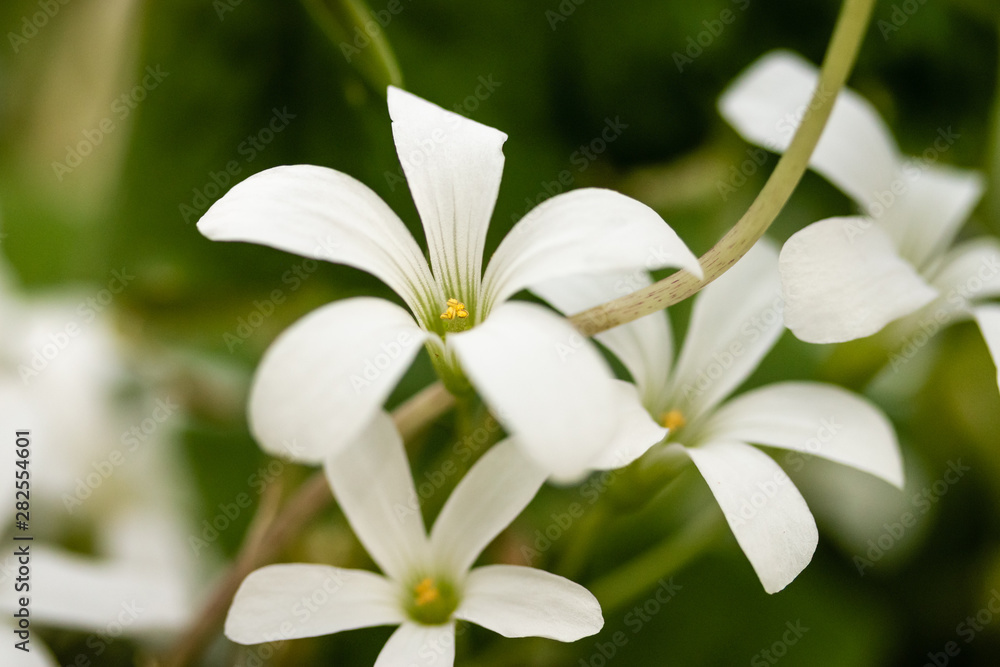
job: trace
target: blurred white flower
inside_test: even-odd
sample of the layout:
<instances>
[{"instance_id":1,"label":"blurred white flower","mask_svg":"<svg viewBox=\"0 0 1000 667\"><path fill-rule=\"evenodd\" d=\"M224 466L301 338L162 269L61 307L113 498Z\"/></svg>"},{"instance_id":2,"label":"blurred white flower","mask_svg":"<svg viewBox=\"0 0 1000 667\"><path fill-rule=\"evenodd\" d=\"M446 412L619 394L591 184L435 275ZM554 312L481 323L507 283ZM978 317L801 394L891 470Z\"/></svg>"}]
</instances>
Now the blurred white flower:
<instances>
[{"instance_id":1,"label":"blurred white flower","mask_svg":"<svg viewBox=\"0 0 1000 667\"><path fill-rule=\"evenodd\" d=\"M606 443L617 429L616 411L607 409L611 401L610 372L599 355L566 321L536 304L504 303L517 292L554 277L674 266L702 275L696 258L657 213L633 199L607 190L583 189L553 197L527 214L501 243L483 273L484 244L502 173L504 133L464 118L391 86L388 101L396 147L427 236L430 265L402 222L371 189L343 173L315 166L279 166L246 179L213 205L197 225L210 240L256 242L308 257L355 266L380 278L402 298L411 312L379 298L352 298L330 304L306 316L278 338L262 359L252 390L249 413L255 435L266 450L281 456L293 439L315 463L347 444L366 426L424 344L444 381L454 391L466 390L470 381L532 456L551 470L571 472Z\"/></svg>"},{"instance_id":2,"label":"blurred white flower","mask_svg":"<svg viewBox=\"0 0 1000 667\"><path fill-rule=\"evenodd\" d=\"M636 385L620 381L619 390L631 399L627 428L604 454L590 463L594 469L616 468L633 461L666 436L666 441L650 452L650 456L689 457L709 485L741 547L768 593L780 591L809 563L819 539L814 519L799 492L778 464L752 444L801 452L857 468L901 487L903 483L902 463L893 428L883 414L867 401L836 386L810 382L783 382L752 390L724 403L724 399L754 371L783 331L776 249L763 240L724 275L701 291L695 302L685 343L674 366L671 329L665 312L656 313L596 336L626 365ZM562 309L582 308L604 301L616 278L592 279L588 287L563 281L538 288L539 294Z\"/></svg>"},{"instance_id":3,"label":"blurred white flower","mask_svg":"<svg viewBox=\"0 0 1000 667\"><path fill-rule=\"evenodd\" d=\"M121 395L130 377L108 313L91 318L86 306L89 294L84 288L29 296L14 289L5 264L0 261L0 311L4 327L0 333L0 427L11 437L16 430L30 430L30 516L27 532L31 556L30 609L33 622L97 633L160 633L179 629L194 610L195 569L186 547L181 497L185 486L167 449L176 430L168 424L141 435L134 448L128 444L129 426L140 423L155 402L144 388L130 401ZM94 545L95 556L82 556L56 545L69 532L90 537ZM0 561L0 587L12 590L19 563L9 552ZM14 497L0 504L0 521L8 531L14 526ZM0 462L6 476L14 479L15 449L10 442ZM10 617L13 595L0 599L0 608Z\"/></svg>"},{"instance_id":4,"label":"blurred white flower","mask_svg":"<svg viewBox=\"0 0 1000 667\"><path fill-rule=\"evenodd\" d=\"M902 156L886 124L869 102L850 89L843 90L809 165L853 199L866 217L837 217L813 223L790 237L781 253L781 274L786 301L785 324L802 340L817 343L842 342L874 334L890 323L907 317L892 333L900 340L921 329L932 333L948 323L971 317L978 323L994 359L1000 367L1000 306L984 301L1000 295L1000 240L985 236L948 248L983 192L981 174L935 164L960 136L949 127L939 129L930 146L919 159ZM816 68L795 54L775 51L753 65L731 85L719 102L721 114L749 141L779 152L786 149L819 80Z\"/></svg>"},{"instance_id":5,"label":"blurred white flower","mask_svg":"<svg viewBox=\"0 0 1000 667\"><path fill-rule=\"evenodd\" d=\"M325 469L334 494L358 537L385 575L314 564L283 564L264 567L250 574L237 592L225 623L225 635L237 643L250 644L323 635L369 626L400 625L379 655L377 667L404 665L439 666L454 664L455 619L473 622L508 637L537 636L571 642L600 631L603 620L598 602L586 589L562 577L527 567L500 564L470 569L482 550L526 507L544 481L547 473L524 456L509 438L489 450L462 479L442 509L429 536L425 530L403 444L389 416L381 412L353 444L327 461Z\"/></svg>"}]
</instances>

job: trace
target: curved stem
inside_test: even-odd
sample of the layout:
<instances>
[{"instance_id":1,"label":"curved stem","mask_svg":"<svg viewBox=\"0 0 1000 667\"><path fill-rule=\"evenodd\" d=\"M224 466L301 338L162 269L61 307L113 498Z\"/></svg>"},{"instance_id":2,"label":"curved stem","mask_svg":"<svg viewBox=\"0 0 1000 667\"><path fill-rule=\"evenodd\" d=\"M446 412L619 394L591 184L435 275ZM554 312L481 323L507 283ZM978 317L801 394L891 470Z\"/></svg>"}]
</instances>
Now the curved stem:
<instances>
[{"instance_id":1,"label":"curved stem","mask_svg":"<svg viewBox=\"0 0 1000 667\"><path fill-rule=\"evenodd\" d=\"M324 473L320 470L303 483L291 498L255 539L246 540L234 563L222 577L200 612L168 653L162 664L166 667L181 667L191 664L221 628L222 621L240 584L251 572L277 557L281 552L301 531L310 520L330 503L332 496ZM453 399L440 383L435 383L420 392L398 407L393 413L394 422L404 440L410 440L433 420L453 406Z\"/></svg>"},{"instance_id":2,"label":"curved stem","mask_svg":"<svg viewBox=\"0 0 1000 667\"><path fill-rule=\"evenodd\" d=\"M762 236L788 200L808 166L808 160L822 133L836 97L849 76L868 24L874 0L845 0L821 70L819 84L803 121L764 187L746 213L726 235L700 259L706 278L700 281L686 271L680 271L649 287L575 315L569 319L582 334L590 336L650 314L688 298L726 271ZM188 630L170 651L163 664L169 667L189 665L218 631L223 617L239 585L248 573L276 556L299 532L308 520L328 504L331 498L323 473L319 472L302 485L272 522L265 535L240 553ZM392 414L401 433L406 440L449 408L454 400L439 382L415 396ZM619 604L645 589L646 584L631 574L629 567L646 570L652 560L660 561L664 556L657 548L618 571L598 581L594 591L608 608ZM685 542L678 537L660 547L681 564L687 551L674 543L691 547L698 544Z\"/></svg>"},{"instance_id":3,"label":"curved stem","mask_svg":"<svg viewBox=\"0 0 1000 667\"><path fill-rule=\"evenodd\" d=\"M748 210L731 230L714 246L699 259L705 276L703 281L685 271L680 271L648 287L574 315L569 319L582 334L590 336L637 319L683 301L720 276L741 258L763 235L787 202L808 166L809 159L820 138L837 96L844 85L853 66L868 25L874 0L845 0L821 69L819 82L802 122L796 132L788 149L780 159L774 171Z\"/></svg>"}]
</instances>

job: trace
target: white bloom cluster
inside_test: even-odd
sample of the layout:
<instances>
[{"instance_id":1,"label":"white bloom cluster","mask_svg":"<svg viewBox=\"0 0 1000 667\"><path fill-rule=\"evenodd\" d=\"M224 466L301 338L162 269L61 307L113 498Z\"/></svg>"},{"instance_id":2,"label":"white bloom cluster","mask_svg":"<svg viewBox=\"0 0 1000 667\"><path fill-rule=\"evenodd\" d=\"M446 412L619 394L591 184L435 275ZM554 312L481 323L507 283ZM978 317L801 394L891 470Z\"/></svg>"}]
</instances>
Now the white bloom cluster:
<instances>
[{"instance_id":1,"label":"white bloom cluster","mask_svg":"<svg viewBox=\"0 0 1000 667\"><path fill-rule=\"evenodd\" d=\"M791 238L780 254L764 240L697 298L678 359L665 311L595 336L625 367L633 381L617 380L596 345L579 337L567 321L539 304L509 300L526 288L564 314L576 313L651 283L648 271L672 266L702 276L697 258L655 212L635 200L606 190L584 189L551 198L517 222L483 269L486 232L499 188L506 135L390 86L388 100L396 148L426 234L429 262L401 220L371 190L344 173L310 165L269 169L237 185L205 214L197 227L211 240L252 242L369 271L394 290L408 308L366 296L338 301L309 314L280 336L264 356L253 383L248 417L263 449L280 456L294 440L299 462L321 464L344 515L384 575L320 565L288 564L263 567L245 579L228 614L226 635L245 644L333 633L367 626L398 625L375 664L452 665L456 620L472 621L508 637L541 636L569 642L597 632L604 625L597 600L580 585L541 570L507 565L472 567L486 546L527 506L546 479L573 480L591 471L625 467L640 458L691 462L707 483L767 593L787 586L811 560L819 538L815 522L796 486L760 445L828 459L902 487L903 463L892 425L876 406L839 387L813 382L781 382L726 399L752 374L788 325L804 341L831 342L865 336L944 297L998 246L992 240L944 252L981 190L978 176L932 165L909 168L871 107L850 90L839 100L811 163L880 219L838 218L814 223ZM477 392L510 434L475 463L454 489L428 535L419 511L398 512L417 496L402 439L382 406L423 346L447 388L457 396ZM778 53L753 66L722 98L723 114L750 140L775 150L788 144L775 130L807 104L816 82L815 72L796 57ZM1000 309L962 302L960 311L977 319L995 355L1000 347ZM330 602L306 617L293 613L298 600L322 587ZM987 276L975 299L1000 295L1000 282ZM894 194L891 205L876 197L884 190Z\"/></svg>"}]
</instances>

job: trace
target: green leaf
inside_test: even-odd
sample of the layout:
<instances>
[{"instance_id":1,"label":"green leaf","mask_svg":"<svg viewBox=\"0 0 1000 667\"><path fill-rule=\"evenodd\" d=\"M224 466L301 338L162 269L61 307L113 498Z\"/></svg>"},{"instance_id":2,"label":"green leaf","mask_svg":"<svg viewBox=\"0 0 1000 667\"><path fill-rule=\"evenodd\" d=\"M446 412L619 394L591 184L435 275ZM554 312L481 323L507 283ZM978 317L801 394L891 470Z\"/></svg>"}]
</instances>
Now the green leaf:
<instances>
[{"instance_id":1,"label":"green leaf","mask_svg":"<svg viewBox=\"0 0 1000 667\"><path fill-rule=\"evenodd\" d=\"M346 60L374 90L384 96L388 85L402 87L403 81L400 68L386 34L386 29L392 21L404 8L400 0L389 2L385 9L376 12L371 10L363 0L303 0L304 5L312 17Z\"/></svg>"}]
</instances>

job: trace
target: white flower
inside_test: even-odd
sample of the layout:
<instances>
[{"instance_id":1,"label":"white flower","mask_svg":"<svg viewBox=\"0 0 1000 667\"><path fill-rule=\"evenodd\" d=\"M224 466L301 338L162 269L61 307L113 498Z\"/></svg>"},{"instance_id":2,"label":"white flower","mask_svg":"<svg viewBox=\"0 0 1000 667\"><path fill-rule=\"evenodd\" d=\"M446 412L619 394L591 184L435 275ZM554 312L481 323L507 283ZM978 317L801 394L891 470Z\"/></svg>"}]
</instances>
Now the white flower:
<instances>
[{"instance_id":1,"label":"white flower","mask_svg":"<svg viewBox=\"0 0 1000 667\"><path fill-rule=\"evenodd\" d=\"M442 377L452 390L470 381L532 455L551 470L572 470L609 440L618 424L608 408L610 372L598 353L563 320L537 304L503 303L519 291L549 279L580 274L678 266L701 276L699 262L657 214L640 202L607 190L583 189L554 197L528 213L502 242L483 273L483 245L501 179L505 134L447 111L406 92L389 87L388 101L396 147L427 236L430 265L400 219L370 189L343 173L315 166L290 166L271 169L244 180L211 207L197 226L209 239L260 243L305 256L355 266L380 278L404 300L411 312L378 298L352 298L330 304L306 316L278 338L261 361L251 395L249 412L252 429L264 449L280 455L292 439L314 463L349 442L366 426L424 344Z\"/></svg>"},{"instance_id":2,"label":"white flower","mask_svg":"<svg viewBox=\"0 0 1000 667\"><path fill-rule=\"evenodd\" d=\"M378 657L376 667L453 665L456 619L470 621L508 637L540 636L570 642L598 632L604 623L597 600L584 588L564 578L534 568L495 564L469 570L480 553L529 503L545 479L547 473L527 459L509 438L489 450L462 479L441 511L429 536L425 531L402 441L389 417L381 412L362 436L341 453L330 458L325 467L333 492L356 534L385 575L315 564L281 564L262 568L249 575L236 594L224 627L227 638L245 644L324 635L368 626L399 625Z\"/></svg>"},{"instance_id":3,"label":"white flower","mask_svg":"<svg viewBox=\"0 0 1000 667\"><path fill-rule=\"evenodd\" d=\"M850 89L842 91L809 165L852 198L866 217L841 217L819 221L792 235L781 252L781 273L786 299L785 324L802 340L818 343L842 342L874 334L891 322L910 316L894 333L902 338L922 326L935 329L948 322L972 316L980 327L995 361L1000 365L1000 306L983 301L1000 295L1000 243L994 238L978 238L947 249L983 191L981 175L934 163L960 136L949 127L939 129L920 158L903 158L889 130L870 103ZM748 140L776 151L785 150L819 80L815 67L794 54L779 52L767 55L734 82L720 100L720 112Z\"/></svg>"},{"instance_id":4,"label":"white flower","mask_svg":"<svg viewBox=\"0 0 1000 667\"><path fill-rule=\"evenodd\" d=\"M59 667L59 664L42 642L35 637L31 637L27 646L29 650L27 653L17 648L14 644L22 640L15 634L16 629L13 624L5 622L3 632L9 640L4 642L0 650L0 661L5 665L15 665L19 667Z\"/></svg>"},{"instance_id":5,"label":"white flower","mask_svg":"<svg viewBox=\"0 0 1000 667\"><path fill-rule=\"evenodd\" d=\"M106 632L110 623L121 623L129 635L178 631L194 613L194 565L185 543L187 534L176 494L184 493L184 483L175 476L167 447L172 429L165 425L152 435L144 434L142 448L127 448L123 439L130 426L146 416L120 399L127 376L122 348L112 329L110 314L90 319L84 306L91 295L81 289L28 296L15 289L4 261L0 258L0 311L4 324L0 337L0 430L8 434L27 429L30 433L29 493L30 509L27 533L36 539L11 544L29 546L32 572L30 618L39 623L91 632ZM90 535L96 556L81 556L44 541L40 529L52 537L93 523ZM13 592L20 562L13 546L0 557L0 587ZM0 452L0 475L13 481L19 460L13 443ZM10 502L0 503L0 528L13 529L16 508L12 491ZM43 660L47 655L32 636L30 657L17 650L18 660L0 660L1 664L28 664L20 660ZM0 599L0 609L10 623L19 598L12 595Z\"/></svg>"},{"instance_id":6,"label":"white flower","mask_svg":"<svg viewBox=\"0 0 1000 667\"><path fill-rule=\"evenodd\" d=\"M709 485L739 543L768 593L783 589L810 561L818 540L815 521L798 490L775 460L750 444L790 450L852 466L901 487L903 478L900 454L892 427L882 413L863 399L835 386L809 382L783 382L752 390L724 403L724 399L752 373L783 332L776 251L763 240L724 275L704 289L695 302L685 343L675 366L667 313L656 313L596 336L622 361L635 380L635 386L622 382L619 390L631 395L630 428L591 466L597 469L618 467L635 459L667 434L666 442L650 452L650 456L688 456ZM568 309L602 301L615 279L592 280L587 290L564 282L538 288L543 297Z\"/></svg>"}]
</instances>

